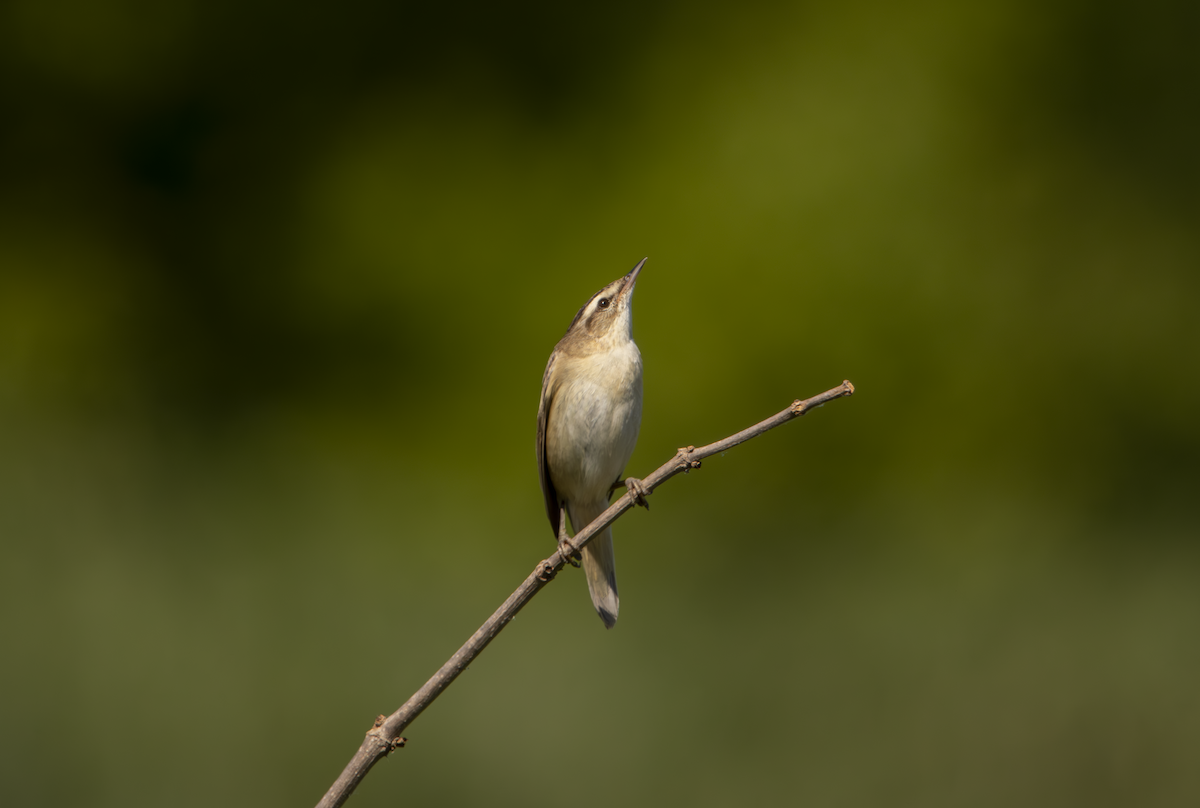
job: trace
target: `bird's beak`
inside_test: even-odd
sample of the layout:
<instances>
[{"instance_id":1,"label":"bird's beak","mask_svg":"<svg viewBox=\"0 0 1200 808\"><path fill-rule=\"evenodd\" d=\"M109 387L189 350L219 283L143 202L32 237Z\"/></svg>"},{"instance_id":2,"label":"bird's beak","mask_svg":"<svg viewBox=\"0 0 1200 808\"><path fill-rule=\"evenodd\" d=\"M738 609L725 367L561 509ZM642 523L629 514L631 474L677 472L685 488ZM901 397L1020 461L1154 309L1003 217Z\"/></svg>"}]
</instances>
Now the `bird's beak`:
<instances>
[{"instance_id":1,"label":"bird's beak","mask_svg":"<svg viewBox=\"0 0 1200 808\"><path fill-rule=\"evenodd\" d=\"M621 290L621 296L627 296L631 294L639 274L649 257L642 259L625 277Z\"/></svg>"}]
</instances>

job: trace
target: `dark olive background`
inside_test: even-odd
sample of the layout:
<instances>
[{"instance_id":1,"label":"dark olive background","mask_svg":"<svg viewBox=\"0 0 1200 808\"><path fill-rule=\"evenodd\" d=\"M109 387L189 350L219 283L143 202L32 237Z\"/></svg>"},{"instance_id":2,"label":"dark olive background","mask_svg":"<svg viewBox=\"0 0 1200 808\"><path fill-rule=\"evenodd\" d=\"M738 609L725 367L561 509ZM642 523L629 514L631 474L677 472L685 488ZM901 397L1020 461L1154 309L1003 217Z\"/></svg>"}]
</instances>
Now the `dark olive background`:
<instances>
[{"instance_id":1,"label":"dark olive background","mask_svg":"<svg viewBox=\"0 0 1200 808\"><path fill-rule=\"evenodd\" d=\"M0 9L0 780L5 803L24 806L309 805L320 799L378 713L398 708L553 547L533 464L534 418L544 361L580 304L648 254L635 302L635 332L646 362L645 418L630 473L644 475L683 445L713 441L849 377L860 393L704 464L617 524L622 622L605 633L574 570L563 574L408 732L410 746L375 768L351 805L1175 806L1200 803L1200 558L1195 498L1200 487L1200 112L1200 5L1179 2L611 3L592 8L542 2L444 4L13 0Z\"/></svg>"}]
</instances>

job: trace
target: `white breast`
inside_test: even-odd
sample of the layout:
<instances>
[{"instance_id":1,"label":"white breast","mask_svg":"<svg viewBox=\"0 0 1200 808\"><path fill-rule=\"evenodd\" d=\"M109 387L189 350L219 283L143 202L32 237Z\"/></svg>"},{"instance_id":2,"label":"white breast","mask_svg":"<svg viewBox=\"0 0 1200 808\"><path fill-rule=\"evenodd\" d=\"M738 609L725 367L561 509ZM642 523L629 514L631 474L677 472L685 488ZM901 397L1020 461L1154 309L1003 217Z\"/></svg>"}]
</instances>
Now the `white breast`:
<instances>
[{"instance_id":1,"label":"white breast","mask_svg":"<svg viewBox=\"0 0 1200 808\"><path fill-rule=\"evenodd\" d=\"M547 460L554 486L565 500L578 502L606 500L609 486L619 478L636 444L640 423L642 400L642 367L640 353L632 341L628 340L608 350L585 357L561 357L562 367L555 369L559 384L549 412L546 442Z\"/></svg>"}]
</instances>

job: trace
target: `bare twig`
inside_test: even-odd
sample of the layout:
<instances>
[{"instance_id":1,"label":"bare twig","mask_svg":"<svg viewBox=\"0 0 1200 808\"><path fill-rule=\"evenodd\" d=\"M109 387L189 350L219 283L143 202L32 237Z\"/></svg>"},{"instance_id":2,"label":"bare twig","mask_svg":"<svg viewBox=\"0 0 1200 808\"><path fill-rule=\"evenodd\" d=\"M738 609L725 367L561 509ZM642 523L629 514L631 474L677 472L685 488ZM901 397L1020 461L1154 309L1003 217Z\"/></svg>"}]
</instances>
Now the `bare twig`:
<instances>
[{"instance_id":1,"label":"bare twig","mask_svg":"<svg viewBox=\"0 0 1200 808\"><path fill-rule=\"evenodd\" d=\"M520 586L446 663L397 711L386 717L380 716L366 736L358 751L319 803L317 808L335 808L342 805L376 762L405 744L402 732L484 649L516 615L565 565L567 559L558 551L540 562ZM855 387L845 380L841 385L811 398L795 402L780 413L734 435L706 446L680 448L675 456L641 481L647 494L675 475L699 468L703 459L745 442L832 400L852 395ZM635 505L633 496L627 492L589 525L573 537L572 544L578 549Z\"/></svg>"}]
</instances>

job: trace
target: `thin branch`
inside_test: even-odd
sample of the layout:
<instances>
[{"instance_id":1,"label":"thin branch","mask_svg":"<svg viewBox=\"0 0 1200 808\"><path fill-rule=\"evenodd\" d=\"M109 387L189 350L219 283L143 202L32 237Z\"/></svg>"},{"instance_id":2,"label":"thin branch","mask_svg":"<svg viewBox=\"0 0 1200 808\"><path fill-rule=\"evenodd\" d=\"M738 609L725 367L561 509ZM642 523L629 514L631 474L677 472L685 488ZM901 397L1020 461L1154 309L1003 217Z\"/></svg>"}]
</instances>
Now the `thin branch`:
<instances>
[{"instance_id":1,"label":"thin branch","mask_svg":"<svg viewBox=\"0 0 1200 808\"><path fill-rule=\"evenodd\" d=\"M487 646L516 615L565 565L566 558L557 551L539 564L520 586L446 663L399 709L390 716L380 716L366 736L358 751L319 803L317 808L335 808L342 805L376 762L407 742L400 733L422 713ZM642 481L647 494L677 474L700 467L702 460L751 439L830 401L854 394L854 386L845 380L841 385L809 399L796 401L780 413L734 435L706 446L681 448L674 456ZM582 548L592 537L606 528L636 504L631 494L627 492L589 525L572 538L575 548Z\"/></svg>"}]
</instances>

